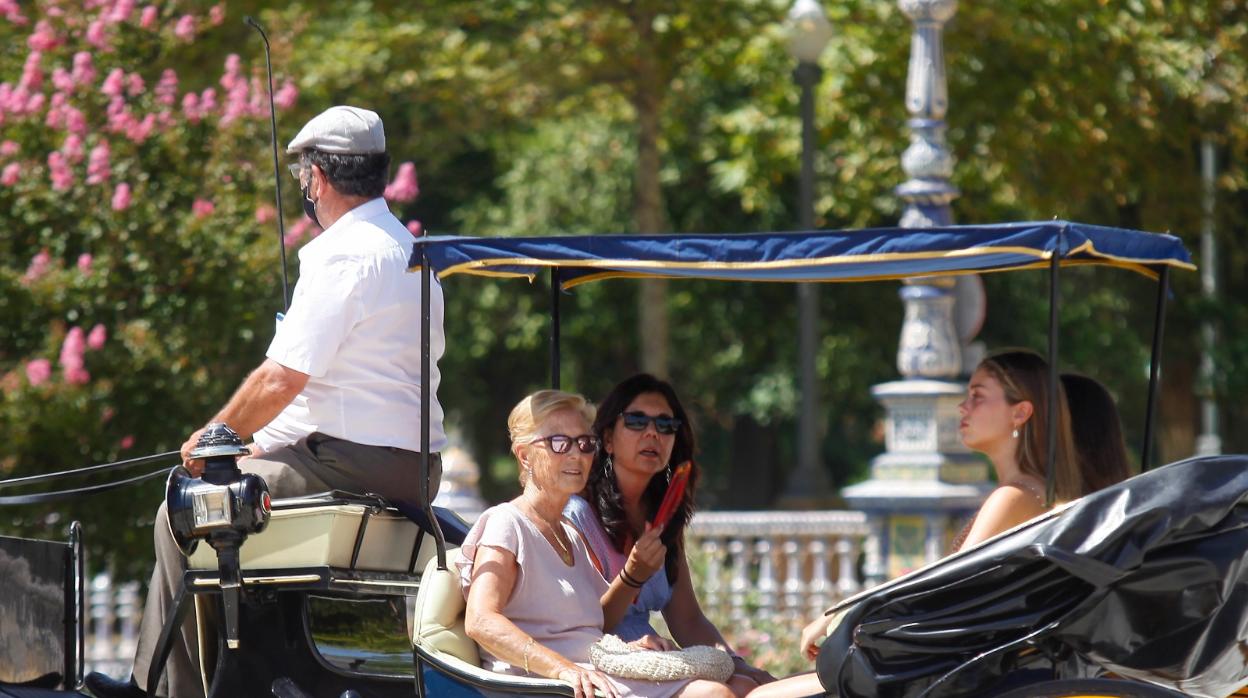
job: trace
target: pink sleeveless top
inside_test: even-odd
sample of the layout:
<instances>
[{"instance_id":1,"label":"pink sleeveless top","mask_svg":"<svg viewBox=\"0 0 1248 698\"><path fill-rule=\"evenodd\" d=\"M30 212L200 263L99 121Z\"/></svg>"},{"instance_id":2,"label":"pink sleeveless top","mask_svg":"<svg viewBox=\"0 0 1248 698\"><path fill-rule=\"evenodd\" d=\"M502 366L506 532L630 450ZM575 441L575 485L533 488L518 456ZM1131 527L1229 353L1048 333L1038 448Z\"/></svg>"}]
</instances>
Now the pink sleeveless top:
<instances>
[{"instance_id":1,"label":"pink sleeveless top","mask_svg":"<svg viewBox=\"0 0 1248 698\"><path fill-rule=\"evenodd\" d=\"M475 523L461 547L461 556L457 562L462 591L467 598L476 552L481 545L509 551L517 557L518 572L515 585L502 613L538 643L585 667L590 667L589 647L603 636L603 613L599 600L609 587L589 558L582 535L565 518L561 525L572 543L574 564L569 567L534 523L513 504L509 502L487 509ZM622 695L668 698L683 688L689 681L647 682L612 677ZM497 672L524 675L524 666L514 666L494 656L485 647L481 647L482 667Z\"/></svg>"}]
</instances>

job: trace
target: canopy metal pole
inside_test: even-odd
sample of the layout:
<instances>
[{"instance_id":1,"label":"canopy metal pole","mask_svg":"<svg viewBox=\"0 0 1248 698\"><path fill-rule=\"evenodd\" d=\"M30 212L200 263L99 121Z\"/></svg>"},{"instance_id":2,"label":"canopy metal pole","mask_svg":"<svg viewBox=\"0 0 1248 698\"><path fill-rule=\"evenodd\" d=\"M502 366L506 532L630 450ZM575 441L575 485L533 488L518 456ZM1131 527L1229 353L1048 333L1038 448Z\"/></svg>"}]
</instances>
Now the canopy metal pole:
<instances>
[{"instance_id":1,"label":"canopy metal pole","mask_svg":"<svg viewBox=\"0 0 1248 698\"><path fill-rule=\"evenodd\" d=\"M1059 350L1059 271L1065 234L1059 233L1050 261L1049 318L1049 330L1048 349L1049 371L1046 460L1046 507L1052 506L1055 500L1056 488L1055 457L1056 457L1057 432L1056 424L1058 412Z\"/></svg>"},{"instance_id":2,"label":"canopy metal pole","mask_svg":"<svg viewBox=\"0 0 1248 698\"><path fill-rule=\"evenodd\" d=\"M550 272L551 294L551 321L549 342L550 360L550 380L552 389L560 389L560 292L561 275L558 267L552 267Z\"/></svg>"},{"instance_id":3,"label":"canopy metal pole","mask_svg":"<svg viewBox=\"0 0 1248 698\"><path fill-rule=\"evenodd\" d=\"M1146 419L1140 463L1142 471L1148 471L1152 448L1153 428L1155 420L1157 399L1159 390L1159 377L1166 302L1169 291L1168 286L1169 266L1163 266L1159 275L1150 366L1150 377L1147 402Z\"/></svg>"},{"instance_id":4,"label":"canopy metal pole","mask_svg":"<svg viewBox=\"0 0 1248 698\"><path fill-rule=\"evenodd\" d=\"M421 244L421 282L422 286L421 305L421 415L420 433L421 453L421 474L424 482L422 507L435 539L438 564L438 570L446 570L446 547L444 535L432 507L430 435L430 366L431 350L430 346L432 278L429 259L425 246Z\"/></svg>"}]
</instances>

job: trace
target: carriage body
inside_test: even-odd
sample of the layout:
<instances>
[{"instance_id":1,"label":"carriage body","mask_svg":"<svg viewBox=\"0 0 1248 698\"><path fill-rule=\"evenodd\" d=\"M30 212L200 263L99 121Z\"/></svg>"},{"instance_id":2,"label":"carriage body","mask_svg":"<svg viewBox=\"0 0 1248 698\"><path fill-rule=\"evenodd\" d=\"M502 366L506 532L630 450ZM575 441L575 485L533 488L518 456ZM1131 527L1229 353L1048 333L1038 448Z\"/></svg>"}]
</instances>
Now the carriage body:
<instances>
[{"instance_id":1,"label":"carriage body","mask_svg":"<svg viewBox=\"0 0 1248 698\"><path fill-rule=\"evenodd\" d=\"M494 674L474 665L452 595L446 593L446 554L461 540L466 528L452 513L427 506L422 521L406 521L380 503L305 500L275 504L275 516L316 520L314 537L308 523L290 527L276 525L244 543L242 560L245 597L240 650L228 650L215 641L210 616L205 619L202 646L217 649L210 695L340 696L351 690L362 696L571 696L571 687L556 681ZM1125 268L1161 279L1160 300L1170 268L1192 268L1186 252L1174 237L1055 221L996 225L732 235L597 236L529 238L426 238L416 244L412 264L427 281L463 273L531 278L548 269L552 279L552 310L557 319L559 290L604 278L703 278L758 282L847 282L1041 268L1056 276L1060 266L1089 264ZM999 678L1044 657L1053 663L1078 653L1084 675L1101 665L1128 679L1095 695L1154 695L1146 682L1164 679L1176 687L1191 679L1214 691L1245 679L1248 653L1239 652L1248 627L1248 607L1237 575L1223 604L1216 630L1190 635L1198 641L1185 659L1154 663L1165 668L1138 669L1107 650L1181 651L1168 635L1188 617L1148 615L1159 604L1191 604L1191 594L1181 583L1165 593L1103 593L1107 606L1085 606L1096 613L1078 616L1069 604L1078 583L1042 594L1023 594L1024 611L1010 607L1015 627L1041 621L1046 633L1021 639L981 632L1003 609L989 605L978 622L969 614L936 633L978 643L956 679L933 683L928 675L899 683L899 692L860 695L987 695ZM427 596L407 620L412 661L404 672L358 670L328 661L318 649L308 619L311 598L382 599L395 606L412 595ZM893 595L929 579L987 580L1009 560L1036 553L1034 544L1013 545L1043 529L1108 539L1147 519L1156 531L1168 531L1168 521L1110 515L1089 518L1081 513L1107 498L1097 495L1070 509L864 594L858 607L876 610L863 620L880 623L878 608L889 608L889 621L923 637L926 620L903 621ZM193 559L185 581L189 594L207 599L220 591L212 559ZM1128 481L1107 511L1122 513L1141 498L1136 488L1151 488L1165 469ZM1221 543L1203 549L1227 576L1242 569L1243 541L1236 537L1225 555ZM1167 579L1183 581L1206 573L1208 559L1175 557ZM1085 566L1103 573L1105 565L1075 546L1059 564L1054 547L1046 563L1057 568ZM1023 688L1027 695L1079 695L1043 678ZM842 651L873 635L855 635L859 622L843 625ZM876 660L907 648L904 642L877 652ZM71 691L80 684L70 671L60 684ZM557 376L558 336L551 342ZM972 584L967 600L984 593ZM1226 487L1244 487L1243 477ZM830 672L825 686L839 680ZM82 585L70 574L66 584Z\"/></svg>"}]
</instances>

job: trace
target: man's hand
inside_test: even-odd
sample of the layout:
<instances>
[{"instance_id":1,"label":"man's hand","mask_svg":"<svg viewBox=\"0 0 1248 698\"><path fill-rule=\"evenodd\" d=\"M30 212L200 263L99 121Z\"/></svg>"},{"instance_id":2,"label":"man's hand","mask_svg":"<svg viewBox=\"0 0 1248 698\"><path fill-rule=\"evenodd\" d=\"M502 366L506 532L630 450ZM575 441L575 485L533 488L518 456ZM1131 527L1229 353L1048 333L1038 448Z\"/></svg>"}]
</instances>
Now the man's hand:
<instances>
[{"instance_id":1,"label":"man's hand","mask_svg":"<svg viewBox=\"0 0 1248 698\"><path fill-rule=\"evenodd\" d=\"M205 426L192 433L188 439L183 444L180 450L183 461L183 465L190 473L194 477L199 477L202 473L204 469L204 461L200 459L191 460L190 455L191 451L195 448L201 436L207 427Z\"/></svg>"}]
</instances>

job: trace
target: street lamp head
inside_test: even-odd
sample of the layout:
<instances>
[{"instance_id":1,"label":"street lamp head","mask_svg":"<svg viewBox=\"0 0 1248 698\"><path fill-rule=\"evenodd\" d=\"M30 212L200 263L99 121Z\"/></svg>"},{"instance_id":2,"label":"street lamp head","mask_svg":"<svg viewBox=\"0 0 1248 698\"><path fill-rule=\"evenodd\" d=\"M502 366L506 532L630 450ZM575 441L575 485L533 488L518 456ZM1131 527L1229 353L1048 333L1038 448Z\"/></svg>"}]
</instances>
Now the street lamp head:
<instances>
[{"instance_id":1,"label":"street lamp head","mask_svg":"<svg viewBox=\"0 0 1248 698\"><path fill-rule=\"evenodd\" d=\"M789 53L801 63L816 63L832 37L833 31L821 4L820 0L796 0L787 15L786 28L789 39Z\"/></svg>"}]
</instances>

